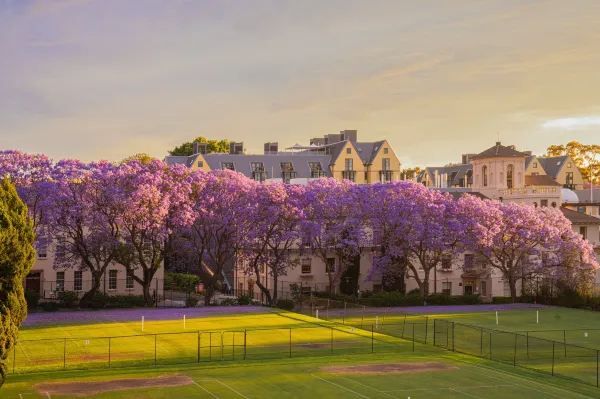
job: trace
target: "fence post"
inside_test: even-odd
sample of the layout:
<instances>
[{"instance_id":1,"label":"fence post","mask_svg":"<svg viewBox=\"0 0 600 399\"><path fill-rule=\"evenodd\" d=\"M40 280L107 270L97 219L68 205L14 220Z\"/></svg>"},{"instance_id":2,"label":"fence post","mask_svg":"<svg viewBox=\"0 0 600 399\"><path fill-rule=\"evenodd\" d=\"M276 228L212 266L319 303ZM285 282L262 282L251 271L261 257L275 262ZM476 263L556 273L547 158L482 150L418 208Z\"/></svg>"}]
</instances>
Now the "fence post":
<instances>
[{"instance_id":1,"label":"fence post","mask_svg":"<svg viewBox=\"0 0 600 399\"><path fill-rule=\"evenodd\" d=\"M526 331L526 351L527 359L529 359L529 331Z\"/></svg>"},{"instance_id":2,"label":"fence post","mask_svg":"<svg viewBox=\"0 0 600 399\"><path fill-rule=\"evenodd\" d=\"M552 358L552 370L551 372L553 377L554 375L555 358L555 341L553 341L553 345Z\"/></svg>"},{"instance_id":3,"label":"fence post","mask_svg":"<svg viewBox=\"0 0 600 399\"><path fill-rule=\"evenodd\" d=\"M201 341L201 334L199 330L197 332L197 363L200 363Z\"/></svg>"},{"instance_id":4,"label":"fence post","mask_svg":"<svg viewBox=\"0 0 600 399\"><path fill-rule=\"evenodd\" d=\"M155 334L154 337L155 337L154 344L154 366L158 365L157 364L157 334Z\"/></svg>"},{"instance_id":5,"label":"fence post","mask_svg":"<svg viewBox=\"0 0 600 399\"><path fill-rule=\"evenodd\" d=\"M449 322L447 321L445 321L446 329L446 349L449 349Z\"/></svg>"},{"instance_id":6,"label":"fence post","mask_svg":"<svg viewBox=\"0 0 600 399\"><path fill-rule=\"evenodd\" d=\"M331 353L333 353L333 329L334 328L330 327L330 334L331 338L329 339L331 339L330 346Z\"/></svg>"},{"instance_id":7,"label":"fence post","mask_svg":"<svg viewBox=\"0 0 600 399\"><path fill-rule=\"evenodd\" d=\"M480 329L480 357L483 357L483 330L481 326Z\"/></svg>"},{"instance_id":8,"label":"fence post","mask_svg":"<svg viewBox=\"0 0 600 399\"><path fill-rule=\"evenodd\" d=\"M63 369L66 369L66 352L67 340L68 339L64 338L63 353Z\"/></svg>"},{"instance_id":9,"label":"fence post","mask_svg":"<svg viewBox=\"0 0 600 399\"><path fill-rule=\"evenodd\" d=\"M514 349L513 362L513 366L517 367L516 366L517 350L517 342L518 334L514 333Z\"/></svg>"},{"instance_id":10,"label":"fence post","mask_svg":"<svg viewBox=\"0 0 600 399\"><path fill-rule=\"evenodd\" d=\"M362 307L361 323L361 328L363 328L364 316L365 310L365 306Z\"/></svg>"},{"instance_id":11,"label":"fence post","mask_svg":"<svg viewBox=\"0 0 600 399\"><path fill-rule=\"evenodd\" d=\"M234 330L232 333L232 360L235 360L235 336L236 332Z\"/></svg>"},{"instance_id":12,"label":"fence post","mask_svg":"<svg viewBox=\"0 0 600 399\"><path fill-rule=\"evenodd\" d=\"M413 321L412 326L412 350L414 353L415 349L415 325Z\"/></svg>"},{"instance_id":13,"label":"fence post","mask_svg":"<svg viewBox=\"0 0 600 399\"><path fill-rule=\"evenodd\" d=\"M345 320L346 314L347 303L344 301L344 305L343 320L343 324L345 324Z\"/></svg>"},{"instance_id":14,"label":"fence post","mask_svg":"<svg viewBox=\"0 0 600 399\"><path fill-rule=\"evenodd\" d=\"M289 356L291 359L292 355L292 330L293 329L289 328Z\"/></svg>"},{"instance_id":15,"label":"fence post","mask_svg":"<svg viewBox=\"0 0 600 399\"><path fill-rule=\"evenodd\" d=\"M406 318L407 316L405 312L404 319L402 332L402 336L400 337L404 338L405 329L406 323Z\"/></svg>"},{"instance_id":16,"label":"fence post","mask_svg":"<svg viewBox=\"0 0 600 399\"><path fill-rule=\"evenodd\" d=\"M111 368L111 337L109 337L108 340L108 367Z\"/></svg>"},{"instance_id":17,"label":"fence post","mask_svg":"<svg viewBox=\"0 0 600 399\"><path fill-rule=\"evenodd\" d=\"M371 329L371 352L374 353L374 327L372 324Z\"/></svg>"},{"instance_id":18,"label":"fence post","mask_svg":"<svg viewBox=\"0 0 600 399\"><path fill-rule=\"evenodd\" d=\"M425 319L425 344L427 344L428 332L428 316L426 316Z\"/></svg>"},{"instance_id":19,"label":"fence post","mask_svg":"<svg viewBox=\"0 0 600 399\"><path fill-rule=\"evenodd\" d=\"M247 348L246 344L247 340L247 331L245 328L244 333L244 345L243 360L246 360L246 352Z\"/></svg>"},{"instance_id":20,"label":"fence post","mask_svg":"<svg viewBox=\"0 0 600 399\"><path fill-rule=\"evenodd\" d=\"M158 279L156 279L155 286L155 294L156 308L160 307L159 306L159 301L158 284Z\"/></svg>"},{"instance_id":21,"label":"fence post","mask_svg":"<svg viewBox=\"0 0 600 399\"><path fill-rule=\"evenodd\" d=\"M452 351L455 351L455 322L452 322Z\"/></svg>"},{"instance_id":22,"label":"fence post","mask_svg":"<svg viewBox=\"0 0 600 399\"><path fill-rule=\"evenodd\" d=\"M221 362L224 358L224 331L222 331L221 334Z\"/></svg>"},{"instance_id":23,"label":"fence post","mask_svg":"<svg viewBox=\"0 0 600 399\"><path fill-rule=\"evenodd\" d=\"M213 360L212 359L212 332L213 331L209 332L209 361Z\"/></svg>"}]
</instances>

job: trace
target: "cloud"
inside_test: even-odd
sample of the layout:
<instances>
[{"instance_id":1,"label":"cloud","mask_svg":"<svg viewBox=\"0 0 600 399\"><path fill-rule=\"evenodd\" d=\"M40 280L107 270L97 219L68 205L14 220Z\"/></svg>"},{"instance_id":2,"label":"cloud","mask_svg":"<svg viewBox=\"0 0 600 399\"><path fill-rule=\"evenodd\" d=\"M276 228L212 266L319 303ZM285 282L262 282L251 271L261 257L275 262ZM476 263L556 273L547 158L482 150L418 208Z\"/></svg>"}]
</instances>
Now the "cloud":
<instances>
[{"instance_id":1,"label":"cloud","mask_svg":"<svg viewBox=\"0 0 600 399\"><path fill-rule=\"evenodd\" d=\"M568 117L549 120L543 123L541 127L548 128L557 128L571 130L575 130L579 129L592 127L596 126L600 126L600 116L583 116L579 117Z\"/></svg>"}]
</instances>

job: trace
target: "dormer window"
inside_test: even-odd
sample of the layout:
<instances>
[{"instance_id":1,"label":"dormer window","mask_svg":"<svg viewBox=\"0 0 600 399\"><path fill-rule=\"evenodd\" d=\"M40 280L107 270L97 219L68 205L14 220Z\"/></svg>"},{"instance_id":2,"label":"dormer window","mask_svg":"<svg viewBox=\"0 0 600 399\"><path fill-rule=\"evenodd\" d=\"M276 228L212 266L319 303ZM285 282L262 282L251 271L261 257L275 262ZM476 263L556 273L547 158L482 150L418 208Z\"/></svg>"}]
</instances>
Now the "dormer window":
<instances>
[{"instance_id":1,"label":"dormer window","mask_svg":"<svg viewBox=\"0 0 600 399\"><path fill-rule=\"evenodd\" d=\"M291 179L295 178L296 177L296 173L291 162L281 162L280 165L282 173L282 179L284 183L289 183Z\"/></svg>"},{"instance_id":2,"label":"dormer window","mask_svg":"<svg viewBox=\"0 0 600 399\"><path fill-rule=\"evenodd\" d=\"M325 175L320 162L308 162L311 173L311 178L317 178L324 177Z\"/></svg>"},{"instance_id":3,"label":"dormer window","mask_svg":"<svg viewBox=\"0 0 600 399\"><path fill-rule=\"evenodd\" d=\"M383 152L384 154L388 154L389 149L386 147L384 149L383 147Z\"/></svg>"},{"instance_id":4,"label":"dormer window","mask_svg":"<svg viewBox=\"0 0 600 399\"><path fill-rule=\"evenodd\" d=\"M222 170L230 170L235 171L234 163L232 162L222 162L221 167L222 165Z\"/></svg>"},{"instance_id":5,"label":"dormer window","mask_svg":"<svg viewBox=\"0 0 600 399\"><path fill-rule=\"evenodd\" d=\"M252 179L258 181L263 181L266 179L266 175L263 162L251 162L250 164L252 172Z\"/></svg>"}]
</instances>

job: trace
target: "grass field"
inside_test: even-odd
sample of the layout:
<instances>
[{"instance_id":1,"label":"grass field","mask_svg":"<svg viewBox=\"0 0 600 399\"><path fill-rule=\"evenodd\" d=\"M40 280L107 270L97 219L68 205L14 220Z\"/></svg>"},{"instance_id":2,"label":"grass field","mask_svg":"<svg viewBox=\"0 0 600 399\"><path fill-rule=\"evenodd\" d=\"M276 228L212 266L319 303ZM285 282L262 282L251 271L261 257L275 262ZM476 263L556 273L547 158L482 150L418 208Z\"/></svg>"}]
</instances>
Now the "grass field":
<instances>
[{"instance_id":1,"label":"grass field","mask_svg":"<svg viewBox=\"0 0 600 399\"><path fill-rule=\"evenodd\" d=\"M101 323L77 322L78 317L68 316L74 323L31 326L22 330L16 352L9 359L9 371L16 369L1 392L1 398L65 398L82 396L96 398L274 398L331 397L340 396L352 398L506 398L581 398L600 397L600 390L594 386L597 380L598 350L563 344L564 329L589 330L585 344L591 347L597 343L590 336L596 326L600 327L600 315L592 312L555 308L544 308L539 311L539 323L536 322L536 309L500 311L497 326L495 312L443 313L424 316L408 316L381 309L387 313L344 315L345 325L290 312L278 312L267 309L252 313L233 313L186 317L185 325L180 314L176 319L154 320L150 311L145 319L143 332L141 320L105 320ZM456 345L455 351L482 357L477 358L447 351L431 345L434 338L443 346ZM548 334L555 342L540 339L536 334ZM515 335L509 331L544 330ZM61 386L43 385L55 382L71 382ZM413 331L416 339L427 344L411 341ZM551 377L551 373L568 378ZM560 329L560 336L552 335Z\"/></svg>"}]
</instances>

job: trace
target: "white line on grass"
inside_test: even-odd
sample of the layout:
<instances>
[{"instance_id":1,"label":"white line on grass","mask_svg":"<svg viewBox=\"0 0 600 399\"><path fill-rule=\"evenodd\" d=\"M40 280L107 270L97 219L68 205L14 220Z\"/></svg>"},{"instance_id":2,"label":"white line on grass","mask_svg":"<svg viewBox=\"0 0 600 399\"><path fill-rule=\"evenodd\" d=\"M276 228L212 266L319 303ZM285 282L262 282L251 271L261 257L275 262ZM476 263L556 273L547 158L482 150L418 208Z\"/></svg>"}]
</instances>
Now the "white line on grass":
<instances>
[{"instance_id":1,"label":"white line on grass","mask_svg":"<svg viewBox=\"0 0 600 399\"><path fill-rule=\"evenodd\" d=\"M218 398L220 397L214 394L204 387L195 381L192 381L193 383L194 384L207 393L211 396L216 399L220 399Z\"/></svg>"},{"instance_id":2,"label":"white line on grass","mask_svg":"<svg viewBox=\"0 0 600 399\"><path fill-rule=\"evenodd\" d=\"M218 379L214 378L209 378L211 379L204 379L201 381L213 381L218 383L224 386L230 390L235 393L239 396L246 399L250 399L229 385L223 382Z\"/></svg>"},{"instance_id":3,"label":"white line on grass","mask_svg":"<svg viewBox=\"0 0 600 399\"><path fill-rule=\"evenodd\" d=\"M467 396L473 398L478 399L481 397L470 394L467 393L454 388L447 388L451 391Z\"/></svg>"},{"instance_id":4,"label":"white line on grass","mask_svg":"<svg viewBox=\"0 0 600 399\"><path fill-rule=\"evenodd\" d=\"M346 377L341 377L344 379L352 382L370 389L375 391L386 396L390 397L395 399L395 396L391 395L388 393L384 391L378 389L366 384L360 382L350 378Z\"/></svg>"},{"instance_id":5,"label":"white line on grass","mask_svg":"<svg viewBox=\"0 0 600 399\"><path fill-rule=\"evenodd\" d=\"M370 399L370 397L364 395L349 388L345 387L341 385L312 374L311 375L311 376L329 384L337 387L346 391L354 394L365 399Z\"/></svg>"},{"instance_id":6,"label":"white line on grass","mask_svg":"<svg viewBox=\"0 0 600 399\"><path fill-rule=\"evenodd\" d=\"M418 391L442 390L448 390L455 389L455 387L449 386L450 387L428 388L423 388L403 389L399 389L382 391L380 392L387 393L401 392ZM490 388L515 387L522 387L518 384L499 384L497 385L482 385L468 386L469 389Z\"/></svg>"},{"instance_id":7,"label":"white line on grass","mask_svg":"<svg viewBox=\"0 0 600 399\"><path fill-rule=\"evenodd\" d=\"M45 392L46 395L48 399L51 399L51 396L49 392Z\"/></svg>"}]
</instances>

